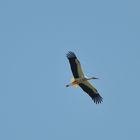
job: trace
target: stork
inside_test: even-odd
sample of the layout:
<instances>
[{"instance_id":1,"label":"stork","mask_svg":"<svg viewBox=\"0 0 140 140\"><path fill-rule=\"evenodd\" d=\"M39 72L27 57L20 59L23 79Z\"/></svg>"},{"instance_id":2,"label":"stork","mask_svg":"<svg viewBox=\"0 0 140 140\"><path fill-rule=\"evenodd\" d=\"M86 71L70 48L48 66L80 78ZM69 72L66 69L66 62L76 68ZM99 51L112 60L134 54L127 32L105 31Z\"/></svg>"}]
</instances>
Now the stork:
<instances>
[{"instance_id":1,"label":"stork","mask_svg":"<svg viewBox=\"0 0 140 140\"><path fill-rule=\"evenodd\" d=\"M75 86L80 86L82 89L84 91L91 97L93 101L97 104L101 103L103 100L103 99L100 95L97 90L89 81L90 80L95 79L99 79L95 77L91 77L89 78L85 76L82 70L80 62L77 58L75 54L76 53L69 51L71 52L66 53L68 54L66 55L69 61L70 65L73 75L74 78L73 79L70 84L66 85L66 87Z\"/></svg>"}]
</instances>

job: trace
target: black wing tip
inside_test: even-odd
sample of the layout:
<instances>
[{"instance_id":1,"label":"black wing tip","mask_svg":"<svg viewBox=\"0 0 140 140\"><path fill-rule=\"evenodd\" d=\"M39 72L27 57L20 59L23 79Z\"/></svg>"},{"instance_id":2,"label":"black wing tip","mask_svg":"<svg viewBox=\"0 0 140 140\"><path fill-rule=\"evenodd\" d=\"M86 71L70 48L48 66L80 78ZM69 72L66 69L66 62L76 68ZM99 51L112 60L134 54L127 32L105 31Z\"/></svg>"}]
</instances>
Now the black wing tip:
<instances>
[{"instance_id":1,"label":"black wing tip","mask_svg":"<svg viewBox=\"0 0 140 140\"><path fill-rule=\"evenodd\" d=\"M92 98L94 102L94 103L99 104L103 102L103 98L98 94L96 96Z\"/></svg>"},{"instance_id":2,"label":"black wing tip","mask_svg":"<svg viewBox=\"0 0 140 140\"><path fill-rule=\"evenodd\" d=\"M76 56L74 52L70 51L66 54L66 55L68 59L71 58L76 58Z\"/></svg>"}]
</instances>

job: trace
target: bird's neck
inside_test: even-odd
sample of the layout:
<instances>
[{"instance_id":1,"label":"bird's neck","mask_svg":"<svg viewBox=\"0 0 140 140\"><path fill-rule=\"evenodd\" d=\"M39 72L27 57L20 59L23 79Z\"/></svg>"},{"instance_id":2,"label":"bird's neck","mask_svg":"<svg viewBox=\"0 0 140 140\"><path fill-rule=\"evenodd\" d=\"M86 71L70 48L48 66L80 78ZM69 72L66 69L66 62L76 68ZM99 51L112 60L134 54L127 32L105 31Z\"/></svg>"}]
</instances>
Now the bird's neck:
<instances>
[{"instance_id":1,"label":"bird's neck","mask_svg":"<svg viewBox=\"0 0 140 140\"><path fill-rule=\"evenodd\" d=\"M92 77L88 77L90 78L85 78L88 80L95 79Z\"/></svg>"}]
</instances>

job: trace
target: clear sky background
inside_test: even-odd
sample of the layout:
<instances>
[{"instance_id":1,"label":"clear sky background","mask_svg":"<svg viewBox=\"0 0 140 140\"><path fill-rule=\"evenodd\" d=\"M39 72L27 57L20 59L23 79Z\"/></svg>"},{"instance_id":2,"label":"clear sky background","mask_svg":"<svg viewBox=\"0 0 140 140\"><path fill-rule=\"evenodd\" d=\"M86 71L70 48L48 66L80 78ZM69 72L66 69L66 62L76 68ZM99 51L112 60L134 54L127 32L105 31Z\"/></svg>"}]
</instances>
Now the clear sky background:
<instances>
[{"instance_id":1,"label":"clear sky background","mask_svg":"<svg viewBox=\"0 0 140 140\"><path fill-rule=\"evenodd\" d=\"M136 140L140 139L140 65L140 2L137 0L120 0L114 1L108 0L90 1L72 0L68 1L64 0L56 0L52 1L40 0L26 0L22 1L16 0L1 0L0 3L0 139L3 140L90 140ZM104 100L102 104L97 105L79 88L67 88L65 87L72 75L66 55L67 51L74 51L81 62L83 68L87 76L92 76L99 77L101 80L92 81Z\"/></svg>"}]
</instances>

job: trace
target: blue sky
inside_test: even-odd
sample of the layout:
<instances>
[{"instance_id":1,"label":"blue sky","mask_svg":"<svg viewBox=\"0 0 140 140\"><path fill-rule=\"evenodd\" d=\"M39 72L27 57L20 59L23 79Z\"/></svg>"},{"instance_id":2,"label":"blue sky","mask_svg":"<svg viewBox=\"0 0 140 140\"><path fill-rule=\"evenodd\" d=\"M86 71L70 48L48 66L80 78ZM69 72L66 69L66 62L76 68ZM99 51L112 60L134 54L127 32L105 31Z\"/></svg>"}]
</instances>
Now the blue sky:
<instances>
[{"instance_id":1,"label":"blue sky","mask_svg":"<svg viewBox=\"0 0 140 140\"><path fill-rule=\"evenodd\" d=\"M135 0L131 1L124 0L112 1L111 0L89 1L72 0L70 1L48 1L42 0L38 1L28 0L21 1L15 0L0 1L0 66L0 120L0 139L5 140L67 140L78 139L83 140L87 139L106 140L125 140L140 139L139 129L140 131L140 112L139 110L140 104L139 100L140 96L139 84L140 84L140 29L140 10L139 8L140 2ZM65 55L69 51L74 51L81 62L83 69L87 76L95 76L100 78L100 80L92 81L104 99L103 103L99 105L94 104L92 100L79 88L67 88L65 87L72 75L69 65Z\"/></svg>"}]
</instances>

